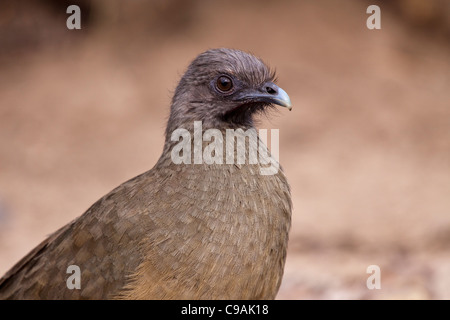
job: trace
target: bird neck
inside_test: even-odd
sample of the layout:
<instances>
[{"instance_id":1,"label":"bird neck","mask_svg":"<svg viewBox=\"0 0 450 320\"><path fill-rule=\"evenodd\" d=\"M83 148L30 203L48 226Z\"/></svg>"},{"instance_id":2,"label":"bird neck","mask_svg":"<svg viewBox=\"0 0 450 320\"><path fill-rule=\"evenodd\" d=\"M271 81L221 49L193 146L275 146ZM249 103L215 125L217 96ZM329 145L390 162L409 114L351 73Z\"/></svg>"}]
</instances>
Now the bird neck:
<instances>
[{"instance_id":1,"label":"bird neck","mask_svg":"<svg viewBox=\"0 0 450 320\"><path fill-rule=\"evenodd\" d=\"M201 120L192 122L194 123L186 124L180 128L175 129L171 134L167 134L163 152L155 167L166 167L200 165L210 166L211 165L222 167L227 171L226 166L233 165L239 167L242 165L252 165L264 175L271 175L278 173L279 165L277 155L279 145L275 145L276 150L275 157L272 156L265 143L267 136L267 131L264 132L263 141L261 140L257 130L253 127L249 128L229 128L225 127L217 128L203 127ZM278 143L271 135L271 146Z\"/></svg>"}]
</instances>

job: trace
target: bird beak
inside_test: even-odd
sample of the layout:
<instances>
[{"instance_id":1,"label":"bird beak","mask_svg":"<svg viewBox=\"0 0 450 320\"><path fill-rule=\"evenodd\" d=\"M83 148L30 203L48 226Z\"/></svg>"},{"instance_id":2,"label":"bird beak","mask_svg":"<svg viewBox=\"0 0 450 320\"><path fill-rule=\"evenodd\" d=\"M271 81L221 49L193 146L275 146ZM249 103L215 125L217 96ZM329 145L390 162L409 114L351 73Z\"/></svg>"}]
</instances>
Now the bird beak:
<instances>
[{"instance_id":1,"label":"bird beak","mask_svg":"<svg viewBox=\"0 0 450 320\"><path fill-rule=\"evenodd\" d=\"M258 91L249 92L242 97L243 100L258 101L279 105L288 108L291 112L292 108L292 105L289 97L287 93L281 88L276 85L272 82L266 82Z\"/></svg>"},{"instance_id":2,"label":"bird beak","mask_svg":"<svg viewBox=\"0 0 450 320\"><path fill-rule=\"evenodd\" d=\"M290 112L292 110L292 106L290 98L286 92L281 88L275 85L277 88L278 93L274 96L272 96L272 100L274 104L280 105L280 106L288 108Z\"/></svg>"}]
</instances>

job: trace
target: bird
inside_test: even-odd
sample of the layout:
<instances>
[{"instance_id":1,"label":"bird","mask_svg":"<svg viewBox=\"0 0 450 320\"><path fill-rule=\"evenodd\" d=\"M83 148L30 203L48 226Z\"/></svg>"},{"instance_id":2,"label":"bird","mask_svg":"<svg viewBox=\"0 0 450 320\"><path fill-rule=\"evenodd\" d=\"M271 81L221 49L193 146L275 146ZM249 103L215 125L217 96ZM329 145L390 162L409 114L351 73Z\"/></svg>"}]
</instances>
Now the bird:
<instances>
[{"instance_id":1,"label":"bird","mask_svg":"<svg viewBox=\"0 0 450 320\"><path fill-rule=\"evenodd\" d=\"M175 89L166 126L165 141L161 156L153 168L123 183L98 200L83 214L50 235L10 269L0 280L0 299L131 299L224 300L231 299L274 299L279 291L286 259L292 211L290 187L282 167L272 174L262 174L261 169L268 164L250 162L248 156L243 163L224 161L227 155L219 152L228 142L226 133L233 129L237 137L247 135L246 146L251 144L248 132L253 132L258 115L279 107L293 108L288 94L276 84L275 72L260 58L250 53L236 49L218 48L202 52L190 63ZM213 139L205 139L205 134L210 129L218 143L213 153L219 156L212 163L192 155L194 148L203 147L203 156ZM180 150L181 138L175 139L177 130L182 133L181 137L195 136L184 143L185 149ZM258 135L257 144L265 147L272 162L277 161ZM197 125L201 123L200 142L194 142ZM249 156L252 150L249 146L244 153ZM231 156L237 156L238 151L236 147ZM224 140L218 139L223 132ZM182 154L181 161L175 157Z\"/></svg>"}]
</instances>

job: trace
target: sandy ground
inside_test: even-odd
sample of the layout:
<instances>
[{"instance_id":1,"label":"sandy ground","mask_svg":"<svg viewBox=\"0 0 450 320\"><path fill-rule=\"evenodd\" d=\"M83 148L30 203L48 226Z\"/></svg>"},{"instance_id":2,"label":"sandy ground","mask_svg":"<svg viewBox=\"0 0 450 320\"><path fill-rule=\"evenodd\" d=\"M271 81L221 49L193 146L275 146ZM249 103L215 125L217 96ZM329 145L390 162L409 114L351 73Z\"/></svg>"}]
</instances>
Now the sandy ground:
<instances>
[{"instance_id":1,"label":"sandy ground","mask_svg":"<svg viewBox=\"0 0 450 320\"><path fill-rule=\"evenodd\" d=\"M74 37L70 32L79 32L76 40L47 42L19 53L2 55L0 78L0 274L6 272L12 265L53 231L81 214L96 200L124 181L151 168L159 157L163 143L163 133L172 91L187 65L198 53L213 47L232 47L254 52L278 70L279 85L290 94L294 111L281 110L268 118L262 118L259 128L280 128L280 159L291 184L294 208L287 264L278 299L450 299L450 45L446 42L405 26L388 9L382 11L382 29L373 31L366 29L365 2L348 1L337 7L329 1L272 3L268 1L252 2L243 5L213 4L196 5L194 13L188 12L192 21L163 36L157 28L135 33L142 25L127 28L95 26L77 31L60 30L55 33ZM378 265L381 269L381 289L369 290L366 285L368 265Z\"/></svg>"}]
</instances>

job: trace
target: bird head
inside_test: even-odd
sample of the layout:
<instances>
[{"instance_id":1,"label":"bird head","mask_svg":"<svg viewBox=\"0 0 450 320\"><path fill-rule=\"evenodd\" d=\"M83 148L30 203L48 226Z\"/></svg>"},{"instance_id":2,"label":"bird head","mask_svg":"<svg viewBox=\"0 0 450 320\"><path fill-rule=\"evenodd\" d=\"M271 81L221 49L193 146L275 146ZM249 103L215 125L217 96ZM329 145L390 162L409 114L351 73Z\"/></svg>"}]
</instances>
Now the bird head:
<instances>
[{"instance_id":1,"label":"bird head","mask_svg":"<svg viewBox=\"0 0 450 320\"><path fill-rule=\"evenodd\" d=\"M173 99L169 123L181 125L187 122L202 121L204 128L240 127L244 128L253 127L253 115L275 105L279 105L291 109L291 103L288 94L275 84L275 75L262 60L250 54L237 50L220 48L206 51L193 60L177 86Z\"/></svg>"}]
</instances>

